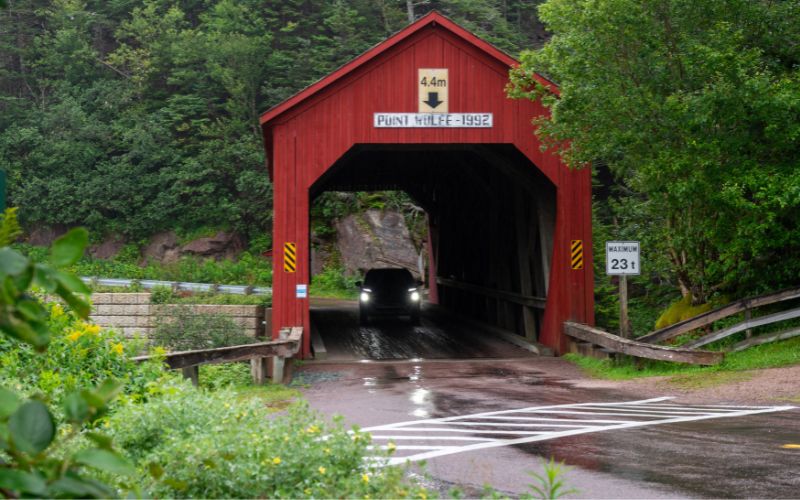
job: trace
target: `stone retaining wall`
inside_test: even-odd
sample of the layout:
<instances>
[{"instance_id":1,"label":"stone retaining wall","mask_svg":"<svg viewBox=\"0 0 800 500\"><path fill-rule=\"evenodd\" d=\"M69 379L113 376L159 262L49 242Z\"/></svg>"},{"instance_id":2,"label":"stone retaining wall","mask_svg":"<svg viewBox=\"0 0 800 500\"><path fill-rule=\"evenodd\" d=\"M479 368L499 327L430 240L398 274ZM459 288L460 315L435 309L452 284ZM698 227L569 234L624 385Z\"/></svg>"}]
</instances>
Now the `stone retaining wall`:
<instances>
[{"instance_id":1,"label":"stone retaining wall","mask_svg":"<svg viewBox=\"0 0 800 500\"><path fill-rule=\"evenodd\" d=\"M93 322L103 327L116 329L128 337L139 335L148 336L156 326L158 318L172 316L177 308L185 307L197 313L228 315L234 322L243 327L245 334L252 336L263 336L265 332L271 310L261 306L239 305L175 304L150 304L150 293L97 293L92 295L92 312L90 317Z\"/></svg>"}]
</instances>

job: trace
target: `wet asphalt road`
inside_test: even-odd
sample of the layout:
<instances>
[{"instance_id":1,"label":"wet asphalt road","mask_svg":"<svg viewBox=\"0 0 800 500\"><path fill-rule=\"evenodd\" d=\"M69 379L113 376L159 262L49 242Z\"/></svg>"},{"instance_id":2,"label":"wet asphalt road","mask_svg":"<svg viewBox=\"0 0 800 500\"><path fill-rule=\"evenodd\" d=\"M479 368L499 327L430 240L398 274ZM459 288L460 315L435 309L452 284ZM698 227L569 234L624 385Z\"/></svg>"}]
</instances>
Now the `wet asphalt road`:
<instances>
[{"instance_id":1,"label":"wet asphalt road","mask_svg":"<svg viewBox=\"0 0 800 500\"><path fill-rule=\"evenodd\" d=\"M557 358L540 358L504 342L479 337L480 332L468 332L425 318L421 327L400 323L376 324L364 329L358 327L354 306L317 308L313 318L328 346L330 361L308 363L299 369L294 378L305 386L304 392L312 406L326 414L342 414L349 423L365 427L414 420L538 406L593 402L619 402L665 396L670 394L636 394L592 387L571 365ZM597 432L536 442L447 455L429 460L426 467L433 487L445 492L450 485L459 485L469 494L479 494L485 483L512 496L522 493L534 481L527 473L541 471L541 457L564 461L571 469L566 476L568 485L580 491L572 497L611 498L796 498L800 496L800 450L781 448L786 444L800 443L800 409L781 412ZM708 401L706 405L727 403L723 401Z\"/></svg>"}]
</instances>

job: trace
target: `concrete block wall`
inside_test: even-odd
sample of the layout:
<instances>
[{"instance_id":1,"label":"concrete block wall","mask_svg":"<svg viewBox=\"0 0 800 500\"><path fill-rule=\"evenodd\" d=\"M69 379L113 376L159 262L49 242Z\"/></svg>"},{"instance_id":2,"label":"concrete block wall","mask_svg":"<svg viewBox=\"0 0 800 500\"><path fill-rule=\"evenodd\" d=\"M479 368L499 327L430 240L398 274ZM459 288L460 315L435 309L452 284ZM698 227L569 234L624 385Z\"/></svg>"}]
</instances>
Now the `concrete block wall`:
<instances>
[{"instance_id":1,"label":"concrete block wall","mask_svg":"<svg viewBox=\"0 0 800 500\"><path fill-rule=\"evenodd\" d=\"M178 308L186 308L198 314L220 314L229 316L234 322L241 326L246 334L252 336L263 336L268 329L265 323L269 321L269 310L262 306L239 305L175 304L150 304L150 293L97 293L92 295L92 312L90 318L93 322L103 327L116 329L127 337L140 336L147 336L155 329L159 318L173 316Z\"/></svg>"}]
</instances>

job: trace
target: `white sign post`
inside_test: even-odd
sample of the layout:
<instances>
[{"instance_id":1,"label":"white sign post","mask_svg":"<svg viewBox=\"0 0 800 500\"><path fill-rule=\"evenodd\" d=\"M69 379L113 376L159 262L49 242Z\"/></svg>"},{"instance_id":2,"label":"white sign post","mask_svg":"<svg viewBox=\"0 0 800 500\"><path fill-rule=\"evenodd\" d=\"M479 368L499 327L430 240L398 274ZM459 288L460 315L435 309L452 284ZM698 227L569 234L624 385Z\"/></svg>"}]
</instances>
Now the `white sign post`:
<instances>
[{"instance_id":1,"label":"white sign post","mask_svg":"<svg viewBox=\"0 0 800 500\"><path fill-rule=\"evenodd\" d=\"M640 246L638 241L610 241L606 243L606 271L609 276L615 275L619 276L620 314L620 337L625 338L629 338L630 334L630 328L628 316L628 312L627 275L639 275L641 270L640 253Z\"/></svg>"}]
</instances>

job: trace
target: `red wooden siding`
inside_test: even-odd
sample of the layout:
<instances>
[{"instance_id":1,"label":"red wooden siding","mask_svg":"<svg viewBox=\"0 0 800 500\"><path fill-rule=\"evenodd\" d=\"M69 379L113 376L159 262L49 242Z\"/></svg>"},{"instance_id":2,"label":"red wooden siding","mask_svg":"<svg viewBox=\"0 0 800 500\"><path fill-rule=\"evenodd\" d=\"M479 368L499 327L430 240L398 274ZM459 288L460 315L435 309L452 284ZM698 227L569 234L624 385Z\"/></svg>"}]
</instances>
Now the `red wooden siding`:
<instances>
[{"instance_id":1,"label":"red wooden siding","mask_svg":"<svg viewBox=\"0 0 800 500\"><path fill-rule=\"evenodd\" d=\"M286 241L297 243L297 273L283 272L283 252L274 252L273 333L285 326L310 326L308 299L295 299L295 284L309 284L309 187L355 144L513 144L557 187L557 203L554 242L547 305L539 341L562 351L565 346L560 324L567 319L593 323L593 282L591 260L591 179L589 170L572 171L565 167L557 156L542 151L530 124L532 117L546 112L539 102L506 99L504 91L512 59L434 12L314 85L264 114L262 124L274 187L274 249L281 249ZM489 129L393 129L373 127L373 112L417 112L417 69L426 68L449 68L449 112L490 112L494 114L494 126ZM574 271L569 268L569 242L574 239L583 239L586 256L584 270ZM306 334L304 352L309 353L309 338Z\"/></svg>"}]
</instances>

